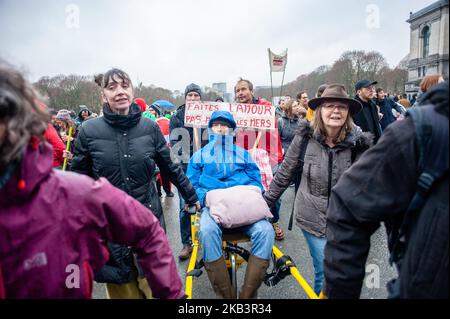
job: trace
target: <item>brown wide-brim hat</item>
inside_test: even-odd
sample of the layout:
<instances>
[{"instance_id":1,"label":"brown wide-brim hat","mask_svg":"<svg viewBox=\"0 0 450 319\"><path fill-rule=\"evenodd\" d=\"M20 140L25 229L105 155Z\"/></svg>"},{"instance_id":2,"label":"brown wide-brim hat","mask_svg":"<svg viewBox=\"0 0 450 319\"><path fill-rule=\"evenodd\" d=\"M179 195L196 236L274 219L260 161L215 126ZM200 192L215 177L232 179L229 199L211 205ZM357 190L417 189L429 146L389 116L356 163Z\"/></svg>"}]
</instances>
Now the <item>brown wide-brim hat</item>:
<instances>
[{"instance_id":1,"label":"brown wide-brim hat","mask_svg":"<svg viewBox=\"0 0 450 319\"><path fill-rule=\"evenodd\" d=\"M349 111L352 116L362 110L362 104L355 99L349 97L346 91L344 86L341 84L329 84L320 97L309 100L308 105L311 109L315 110L319 106L325 102L331 100L338 100L345 103L349 105Z\"/></svg>"}]
</instances>

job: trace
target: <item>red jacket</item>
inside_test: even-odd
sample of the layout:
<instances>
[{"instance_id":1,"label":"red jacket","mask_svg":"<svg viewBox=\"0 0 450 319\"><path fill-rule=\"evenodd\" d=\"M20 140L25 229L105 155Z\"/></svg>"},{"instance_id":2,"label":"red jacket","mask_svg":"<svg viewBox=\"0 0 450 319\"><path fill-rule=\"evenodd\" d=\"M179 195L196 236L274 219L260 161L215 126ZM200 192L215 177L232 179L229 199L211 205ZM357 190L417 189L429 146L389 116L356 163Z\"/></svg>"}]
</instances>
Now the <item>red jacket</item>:
<instances>
[{"instance_id":1,"label":"red jacket","mask_svg":"<svg viewBox=\"0 0 450 319\"><path fill-rule=\"evenodd\" d=\"M170 124L170 120L165 117L160 117L156 119L156 123L157 123L163 135L167 142L169 142L170 128L169 130Z\"/></svg>"},{"instance_id":2,"label":"red jacket","mask_svg":"<svg viewBox=\"0 0 450 319\"><path fill-rule=\"evenodd\" d=\"M258 144L258 148L263 149L267 151L270 159L270 164L272 167L282 162L283 161L283 157L281 141L278 132L278 128L277 121L275 121L275 129L266 131L261 138ZM247 150L251 149L256 141L258 131L253 129L249 129L239 128L236 133L236 144L241 147ZM258 98L253 101L254 104L265 105L271 105L270 102L261 98Z\"/></svg>"},{"instance_id":3,"label":"red jacket","mask_svg":"<svg viewBox=\"0 0 450 319\"><path fill-rule=\"evenodd\" d=\"M53 149L53 161L52 166L54 167L58 167L62 166L64 161L63 154L65 147L64 143L62 141L53 125L49 123L46 130L44 134L44 138L46 139L48 143L52 145Z\"/></svg>"},{"instance_id":4,"label":"red jacket","mask_svg":"<svg viewBox=\"0 0 450 319\"><path fill-rule=\"evenodd\" d=\"M46 142L35 146L28 146L17 174L12 176L0 190L0 299L31 298L91 298L92 290L93 276L108 260L107 242L131 246L152 290L152 294L157 298L180 298L184 295L182 283L177 271L176 264L166 236L157 219L147 208L121 190L114 187L103 177L96 181L86 176L52 169L52 150Z\"/></svg>"}]
</instances>

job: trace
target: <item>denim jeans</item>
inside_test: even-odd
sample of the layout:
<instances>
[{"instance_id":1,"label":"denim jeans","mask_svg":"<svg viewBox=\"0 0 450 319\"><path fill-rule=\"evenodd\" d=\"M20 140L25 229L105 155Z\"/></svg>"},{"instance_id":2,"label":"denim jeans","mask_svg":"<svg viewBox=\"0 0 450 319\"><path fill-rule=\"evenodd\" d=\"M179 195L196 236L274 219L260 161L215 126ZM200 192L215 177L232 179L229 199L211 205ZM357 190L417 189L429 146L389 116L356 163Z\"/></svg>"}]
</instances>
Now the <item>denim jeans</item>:
<instances>
[{"instance_id":1,"label":"denim jeans","mask_svg":"<svg viewBox=\"0 0 450 319\"><path fill-rule=\"evenodd\" d=\"M200 222L200 229L199 238L202 245L203 262L212 262L218 260L223 255L222 248L222 234L223 230L221 226L217 224L211 216L208 208L204 208L201 215ZM251 254L262 259L270 259L275 236L273 228L270 222L264 219L253 224L233 229L233 232L243 233L249 236L252 244Z\"/></svg>"},{"instance_id":2,"label":"denim jeans","mask_svg":"<svg viewBox=\"0 0 450 319\"><path fill-rule=\"evenodd\" d=\"M304 236L308 245L313 262L315 276L314 283L314 290L317 295L319 295L321 291L323 283L324 277L323 271L324 253L324 249L326 242L326 237L318 237L304 230L302 230Z\"/></svg>"},{"instance_id":3,"label":"denim jeans","mask_svg":"<svg viewBox=\"0 0 450 319\"><path fill-rule=\"evenodd\" d=\"M186 245L191 245L191 229L190 216L184 209L185 202L181 195L179 194L180 216L180 227L181 241L184 247Z\"/></svg>"}]
</instances>

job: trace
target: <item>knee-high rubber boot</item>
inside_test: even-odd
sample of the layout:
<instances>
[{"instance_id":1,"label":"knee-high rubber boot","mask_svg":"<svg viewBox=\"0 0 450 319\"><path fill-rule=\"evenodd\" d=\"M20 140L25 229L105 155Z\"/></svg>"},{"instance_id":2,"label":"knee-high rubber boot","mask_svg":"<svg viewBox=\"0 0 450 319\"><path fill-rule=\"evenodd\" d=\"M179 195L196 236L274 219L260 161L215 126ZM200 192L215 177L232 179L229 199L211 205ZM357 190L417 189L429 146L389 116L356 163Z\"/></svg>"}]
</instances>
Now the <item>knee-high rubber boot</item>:
<instances>
[{"instance_id":1,"label":"knee-high rubber boot","mask_svg":"<svg viewBox=\"0 0 450 319\"><path fill-rule=\"evenodd\" d=\"M245 275L244 282L239 294L239 299L255 299L257 296L257 290L261 285L266 275L266 271L269 266L270 261L268 259L264 259L251 255L249 259Z\"/></svg>"},{"instance_id":2,"label":"knee-high rubber boot","mask_svg":"<svg viewBox=\"0 0 450 319\"><path fill-rule=\"evenodd\" d=\"M210 281L214 291L219 299L236 299L234 291L232 287L227 268L226 267L224 258L222 255L218 260L211 262L204 262L204 266L207 272L208 277Z\"/></svg>"}]
</instances>

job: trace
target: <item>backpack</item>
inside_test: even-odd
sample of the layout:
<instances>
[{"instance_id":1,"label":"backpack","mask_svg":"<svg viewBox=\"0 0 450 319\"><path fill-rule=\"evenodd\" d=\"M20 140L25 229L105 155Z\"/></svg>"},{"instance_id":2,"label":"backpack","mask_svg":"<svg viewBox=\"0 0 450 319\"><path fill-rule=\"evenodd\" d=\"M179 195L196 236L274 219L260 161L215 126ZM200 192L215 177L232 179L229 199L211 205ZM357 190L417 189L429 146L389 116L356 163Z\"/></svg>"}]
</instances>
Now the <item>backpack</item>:
<instances>
[{"instance_id":1,"label":"backpack","mask_svg":"<svg viewBox=\"0 0 450 319\"><path fill-rule=\"evenodd\" d=\"M448 203L441 208L432 206L436 201L433 195L447 198L449 161L448 116L438 113L433 105L426 105L409 109L406 115L412 119L416 133L417 144L419 148L419 175L416 186L416 191L404 215L399 227L393 230L390 235L392 240L390 262L398 267L399 277L388 282L389 299L408 298L441 298L448 295ZM444 249L444 254L435 253ZM427 209L427 204L431 205L431 209ZM441 195L444 190L445 195Z\"/></svg>"}]
</instances>

